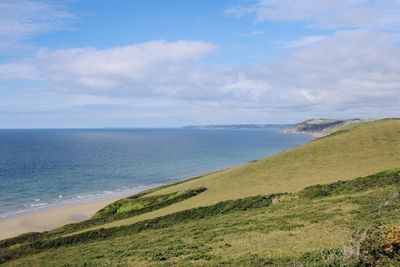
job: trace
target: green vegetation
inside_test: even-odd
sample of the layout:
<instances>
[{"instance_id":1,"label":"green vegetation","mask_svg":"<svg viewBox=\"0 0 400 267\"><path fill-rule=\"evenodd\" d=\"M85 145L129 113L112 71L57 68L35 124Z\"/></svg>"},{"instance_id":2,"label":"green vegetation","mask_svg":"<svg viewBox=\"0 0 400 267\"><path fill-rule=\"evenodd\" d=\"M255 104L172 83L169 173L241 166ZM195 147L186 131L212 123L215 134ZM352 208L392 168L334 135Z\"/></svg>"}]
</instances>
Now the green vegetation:
<instances>
[{"instance_id":1,"label":"green vegetation","mask_svg":"<svg viewBox=\"0 0 400 267\"><path fill-rule=\"evenodd\" d=\"M240 265L293 264L300 266L342 265L349 266L397 263L399 259L399 231L396 225L400 220L400 170L396 169L353 180L315 186L320 191L329 194L315 194L311 187L299 192L298 197L294 194L279 194L251 197L235 200L224 201L211 206L195 208L125 226L94 230L67 236L60 235L37 240L16 238L17 242L3 243L0 255L0 261L5 262L11 266L24 266L30 263L34 263L39 266L70 265L90 266L125 265L201 265ZM383 229L382 225L392 225Z\"/></svg>"},{"instance_id":2,"label":"green vegetation","mask_svg":"<svg viewBox=\"0 0 400 267\"><path fill-rule=\"evenodd\" d=\"M146 193L142 193L126 198L122 199L111 204L100 210L94 215L92 219L87 220L77 223L69 224L51 231L42 233L28 233L12 238L0 241L0 248L7 247L20 243L39 241L40 240L53 238L57 236L75 232L79 230L113 221L135 216L170 205L177 202L187 199L203 192L207 189L203 187L190 190L163 195L148 197L143 197ZM141 208L133 209L129 209L126 207L130 207L135 204L141 205ZM121 208L127 210L123 212L117 212Z\"/></svg>"},{"instance_id":3,"label":"green vegetation","mask_svg":"<svg viewBox=\"0 0 400 267\"><path fill-rule=\"evenodd\" d=\"M398 266L400 258L400 155L400 120L383 120L361 124L357 127L315 140L303 146L283 152L275 156L174 184L160 187L116 202L100 210L92 219L43 233L30 233L0 242L0 262L7 266L203 266L262 266L266 265L321 266Z\"/></svg>"},{"instance_id":4,"label":"green vegetation","mask_svg":"<svg viewBox=\"0 0 400 267\"><path fill-rule=\"evenodd\" d=\"M188 190L204 186L208 190L192 198L182 201L161 209L130 218L113 222L102 226L106 228L132 224L139 221L153 218L196 207L212 205L221 201L242 198L252 196L285 192L298 192L306 187L318 184L325 184L335 182L339 180L348 180L369 175L389 169L400 167L400 120L383 120L365 123L348 131L342 132L316 140L304 145L255 162L249 163L233 168L209 174L151 192L146 196L152 196Z\"/></svg>"},{"instance_id":5,"label":"green vegetation","mask_svg":"<svg viewBox=\"0 0 400 267\"><path fill-rule=\"evenodd\" d=\"M147 196L142 197L141 195L137 195L125 198L108 205L102 209L97 212L93 217L93 219L106 218L114 217L121 218L125 217L127 213L132 216L161 208L194 196L206 190L203 186L195 189L182 192L176 192L168 194L147 197Z\"/></svg>"},{"instance_id":6,"label":"green vegetation","mask_svg":"<svg viewBox=\"0 0 400 267\"><path fill-rule=\"evenodd\" d=\"M364 191L370 189L377 188L390 185L400 185L400 169L392 169L394 170L389 170L376 174L365 177L361 177L353 180L347 181L340 181L329 184L323 185L316 185L308 187L302 190L299 194L300 197L305 198L312 198L323 197L332 195L336 195L346 193L352 193Z\"/></svg>"},{"instance_id":7,"label":"green vegetation","mask_svg":"<svg viewBox=\"0 0 400 267\"><path fill-rule=\"evenodd\" d=\"M336 132L348 130L357 126L367 121L359 119L342 120L322 119L311 119L306 121L299 123L292 127L287 129L286 132L311 134L317 136L325 136Z\"/></svg>"}]
</instances>

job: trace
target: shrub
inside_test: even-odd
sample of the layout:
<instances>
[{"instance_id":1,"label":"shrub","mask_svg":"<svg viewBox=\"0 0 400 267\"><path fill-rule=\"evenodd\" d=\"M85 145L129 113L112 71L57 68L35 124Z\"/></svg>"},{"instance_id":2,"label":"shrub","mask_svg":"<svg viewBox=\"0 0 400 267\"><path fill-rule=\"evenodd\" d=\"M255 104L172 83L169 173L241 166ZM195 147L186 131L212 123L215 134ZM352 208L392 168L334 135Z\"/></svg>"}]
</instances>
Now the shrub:
<instances>
[{"instance_id":1,"label":"shrub","mask_svg":"<svg viewBox=\"0 0 400 267\"><path fill-rule=\"evenodd\" d=\"M346 193L351 193L364 191L369 189L391 185L400 185L400 169L391 170L382 172L368 176L362 177L347 181L340 181L324 185L320 185L320 184L308 187L299 192L299 197L304 198L308 198L310 199Z\"/></svg>"},{"instance_id":2,"label":"shrub","mask_svg":"<svg viewBox=\"0 0 400 267\"><path fill-rule=\"evenodd\" d=\"M357 232L349 242L339 249L323 250L318 254L312 253L304 257L312 262L321 261L327 266L400 266L400 227L378 227L376 226L369 229L365 229ZM309 256L313 254L313 258Z\"/></svg>"},{"instance_id":3,"label":"shrub","mask_svg":"<svg viewBox=\"0 0 400 267\"><path fill-rule=\"evenodd\" d=\"M389 257L397 260L400 261L400 227L388 227L390 228L386 228L384 232L383 249L386 255Z\"/></svg>"},{"instance_id":4,"label":"shrub","mask_svg":"<svg viewBox=\"0 0 400 267\"><path fill-rule=\"evenodd\" d=\"M129 209L126 211L123 209L134 203L126 202L126 199L113 203L110 208L104 209L105 211L100 212L101 216L99 215L91 219L83 221L78 223L70 224L66 225L61 228L57 229L54 233L61 234L66 234L74 232L83 229L127 218L135 216L156 210L187 199L195 196L207 190L207 188L203 187L197 188L185 191L179 194L178 193L174 193L166 195L162 195L163 201L160 202L156 200L161 197L159 196L145 198L144 202L149 201L145 207L142 203L137 203L136 209ZM173 199L168 197L172 195L176 195ZM144 208L139 208L141 204ZM121 202L122 204L118 203Z\"/></svg>"}]
</instances>

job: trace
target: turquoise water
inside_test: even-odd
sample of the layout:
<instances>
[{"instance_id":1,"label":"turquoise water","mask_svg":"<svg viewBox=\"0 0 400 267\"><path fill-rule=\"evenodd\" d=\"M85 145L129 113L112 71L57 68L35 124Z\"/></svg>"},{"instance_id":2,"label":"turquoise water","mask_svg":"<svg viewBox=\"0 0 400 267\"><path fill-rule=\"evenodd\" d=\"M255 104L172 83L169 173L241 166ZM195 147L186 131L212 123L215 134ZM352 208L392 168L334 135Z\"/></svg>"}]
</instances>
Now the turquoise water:
<instances>
[{"instance_id":1,"label":"turquoise water","mask_svg":"<svg viewBox=\"0 0 400 267\"><path fill-rule=\"evenodd\" d=\"M267 156L304 143L310 140L309 136L284 134L279 129L247 130L151 129L104 129L74 130L0 130L0 216L4 217L15 214L58 204L76 202L94 198L102 198L106 196L136 191L159 184L172 182L257 159Z\"/></svg>"}]
</instances>

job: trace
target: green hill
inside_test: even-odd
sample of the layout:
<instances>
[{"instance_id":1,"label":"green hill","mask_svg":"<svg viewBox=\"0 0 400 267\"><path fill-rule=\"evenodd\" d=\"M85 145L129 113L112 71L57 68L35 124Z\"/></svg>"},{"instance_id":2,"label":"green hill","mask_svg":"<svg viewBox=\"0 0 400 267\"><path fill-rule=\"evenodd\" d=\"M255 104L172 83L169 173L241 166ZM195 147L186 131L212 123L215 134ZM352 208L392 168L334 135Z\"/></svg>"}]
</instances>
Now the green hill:
<instances>
[{"instance_id":1,"label":"green hill","mask_svg":"<svg viewBox=\"0 0 400 267\"><path fill-rule=\"evenodd\" d=\"M382 120L362 124L350 130L342 131L268 158L233 168L191 179L187 181L151 190L118 202L103 209L92 220L62 227L46 233L31 233L0 242L0 260L11 266L69 266L152 265L240 265L245 266L275 264L303 266L374 264L393 264L399 260L400 234L399 222L400 218L400 173L397 169L400 165L400 120Z\"/></svg>"},{"instance_id":2,"label":"green hill","mask_svg":"<svg viewBox=\"0 0 400 267\"><path fill-rule=\"evenodd\" d=\"M112 226L135 222L142 219L147 219L190 208L214 204L219 201L263 194L282 192L296 192L308 186L318 183L327 183L339 180L345 180L367 175L400 166L400 120L382 120L367 123L348 131L338 132L330 136L315 140L305 145L281 153L271 157L237 167L206 175L202 177L154 191L150 195L164 194L187 190L200 187L207 187L207 191L190 199L127 221L112 224Z\"/></svg>"},{"instance_id":3,"label":"green hill","mask_svg":"<svg viewBox=\"0 0 400 267\"><path fill-rule=\"evenodd\" d=\"M357 119L342 120L324 119L311 119L297 124L285 130L288 132L295 133L301 133L310 134L319 137L328 135L338 131L347 130L355 127L362 123L366 122L365 120Z\"/></svg>"}]
</instances>

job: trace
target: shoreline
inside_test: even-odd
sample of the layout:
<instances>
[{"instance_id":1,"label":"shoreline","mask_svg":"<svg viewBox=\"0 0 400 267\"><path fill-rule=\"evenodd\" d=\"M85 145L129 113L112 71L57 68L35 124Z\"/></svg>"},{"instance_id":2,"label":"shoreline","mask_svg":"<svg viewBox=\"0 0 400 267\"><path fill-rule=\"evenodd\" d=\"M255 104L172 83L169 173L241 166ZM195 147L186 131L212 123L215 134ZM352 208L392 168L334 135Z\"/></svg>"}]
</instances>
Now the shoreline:
<instances>
[{"instance_id":1,"label":"shoreline","mask_svg":"<svg viewBox=\"0 0 400 267\"><path fill-rule=\"evenodd\" d=\"M314 139L320 138L329 135L329 133L327 133L320 131L313 132L305 131L299 131L288 128L286 129L284 129L283 132L285 134L300 134L309 136Z\"/></svg>"},{"instance_id":2,"label":"shoreline","mask_svg":"<svg viewBox=\"0 0 400 267\"><path fill-rule=\"evenodd\" d=\"M136 190L131 190L128 192L119 192L114 194L106 195L98 198L82 200L78 202L66 203L59 203L34 210L28 210L17 214L13 214L6 217L0 218L0 240L1 240L13 237L29 232L41 232L51 230L69 223L74 223L88 219L99 210L109 204L125 197L131 196L140 192L146 190L160 186L160 184L157 184L144 187L141 187Z\"/></svg>"},{"instance_id":3,"label":"shoreline","mask_svg":"<svg viewBox=\"0 0 400 267\"><path fill-rule=\"evenodd\" d=\"M99 210L111 203L126 197L134 195L144 191L173 185L199 178L206 175L222 171L234 167L233 165L231 167L219 169L214 171L207 172L202 175L195 176L190 178L167 183L158 183L145 186L141 186L133 190L118 192L119 191L113 193L115 194L105 195L96 199L86 199L78 202L66 203L57 203L53 205L33 210L28 210L20 213L9 215L5 217L0 217L0 240L16 237L16 236L30 232L42 232L52 230L67 224L79 222L88 219L92 216Z\"/></svg>"},{"instance_id":4,"label":"shoreline","mask_svg":"<svg viewBox=\"0 0 400 267\"><path fill-rule=\"evenodd\" d=\"M91 193L91 192L84 193L80 195L75 195L67 196L61 201L56 201L33 204L28 207L21 209L15 209L12 211L7 211L1 214L0 215L0 221L2 220L16 217L29 214L35 212L52 208L65 206L66 205L71 205L92 202L104 200L118 197L122 198L131 195L165 184L166 183L153 183L155 184L143 185L139 185L134 187L122 189L110 190L104 190L102 193L96 192Z\"/></svg>"},{"instance_id":5,"label":"shoreline","mask_svg":"<svg viewBox=\"0 0 400 267\"><path fill-rule=\"evenodd\" d=\"M30 209L18 211L0 218L0 240L14 237L29 232L42 232L52 230L67 224L79 222L88 219L99 210L111 203L126 197L131 196L143 191L160 187L173 185L199 178L212 173L218 172L238 166L260 160L269 156L267 155L257 159L223 168L209 171L192 177L175 181L171 181L164 183L156 183L144 186L141 186L124 191L115 191L111 194L105 194L101 196L69 202L65 202L51 203L47 206L40 207L36 209ZM288 135L288 132L281 132ZM306 135L308 134L300 133Z\"/></svg>"}]
</instances>

